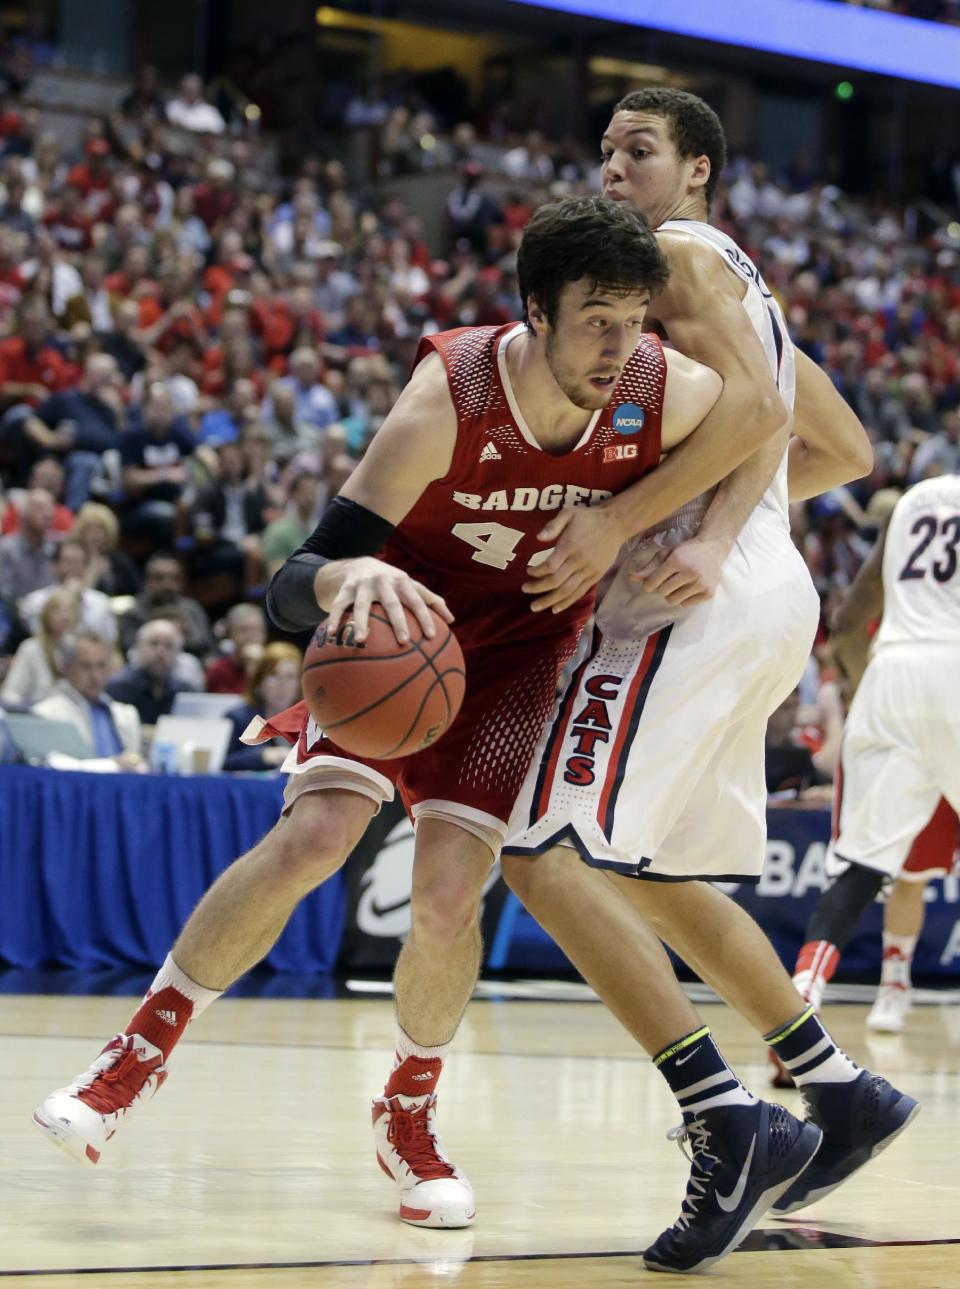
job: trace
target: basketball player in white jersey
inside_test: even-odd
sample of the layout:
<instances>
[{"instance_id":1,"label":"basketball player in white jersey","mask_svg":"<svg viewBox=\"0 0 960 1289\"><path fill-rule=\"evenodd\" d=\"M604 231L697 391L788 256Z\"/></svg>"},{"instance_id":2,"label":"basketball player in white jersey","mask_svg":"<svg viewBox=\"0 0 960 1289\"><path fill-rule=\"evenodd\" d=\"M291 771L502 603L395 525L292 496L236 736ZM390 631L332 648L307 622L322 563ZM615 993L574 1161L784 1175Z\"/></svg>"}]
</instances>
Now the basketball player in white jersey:
<instances>
[{"instance_id":1,"label":"basketball player in white jersey","mask_svg":"<svg viewBox=\"0 0 960 1289\"><path fill-rule=\"evenodd\" d=\"M834 626L840 639L883 612L871 656L850 708L841 747L834 837L827 855L827 872L839 878L823 895L812 914L793 978L799 990L815 1006L860 918L886 882L899 880L915 854L914 843L942 813L946 818L944 853L952 852L956 813L960 806L960 478L953 473L923 481L904 493L853 585ZM877 1028L903 1028L895 1001Z\"/></svg>"},{"instance_id":2,"label":"basketball player in white jersey","mask_svg":"<svg viewBox=\"0 0 960 1289\"><path fill-rule=\"evenodd\" d=\"M564 512L540 534L558 548L528 586L543 609L557 608L634 533L641 532L597 614L598 631L541 741L540 766L529 774L505 849L539 859L504 858L505 878L632 1032L644 981L629 965L629 943L608 944L603 955L582 924L588 906L595 926L606 898L576 855L609 872L629 901L688 963L760 1031L792 1070L825 1137L819 1155L773 1208L791 1212L832 1190L893 1139L915 1113L917 1103L845 1058L801 999L760 928L709 880L757 881L765 853L764 731L769 714L795 686L809 657L820 608L811 581L789 538L784 442L757 451L712 494L671 518L691 477L692 455L681 448L659 467L653 489L638 483L588 520ZM792 349L782 316L756 268L732 241L705 221L725 153L721 124L703 101L677 91L643 91L619 103L602 144L604 195L639 206L657 230L672 276L649 315L684 352L713 366L726 380L723 395L697 433L705 485L711 421L719 428L711 448L719 460L740 430L730 409L798 398L789 457L792 497L810 496L867 471L870 451L863 430L820 370ZM725 1162L736 1155L729 1115L716 1110L683 1117L694 1152L691 1180L681 1218L644 1253L651 1269L696 1270L737 1175ZM693 1077L705 1086L720 1073L701 1030L653 1058L676 1092ZM753 1139L747 1132L740 1147L745 1174Z\"/></svg>"}]
</instances>

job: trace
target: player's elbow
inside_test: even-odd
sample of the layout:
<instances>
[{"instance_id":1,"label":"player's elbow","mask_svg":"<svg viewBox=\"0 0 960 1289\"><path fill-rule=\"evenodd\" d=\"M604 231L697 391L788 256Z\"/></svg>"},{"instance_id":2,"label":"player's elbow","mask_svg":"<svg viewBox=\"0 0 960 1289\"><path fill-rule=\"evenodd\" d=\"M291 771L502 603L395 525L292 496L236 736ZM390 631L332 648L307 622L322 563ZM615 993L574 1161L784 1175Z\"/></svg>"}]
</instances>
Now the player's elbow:
<instances>
[{"instance_id":1,"label":"player's elbow","mask_svg":"<svg viewBox=\"0 0 960 1289\"><path fill-rule=\"evenodd\" d=\"M836 439L822 451L826 462L829 466L831 477L829 487L837 487L862 478L870 473L874 466L874 453L873 446L862 427L858 426L856 432L847 433L840 439Z\"/></svg>"},{"instance_id":2,"label":"player's elbow","mask_svg":"<svg viewBox=\"0 0 960 1289\"><path fill-rule=\"evenodd\" d=\"M858 629L862 632L862 627L858 622L858 617L855 611L848 607L844 602L829 615L827 626L831 649L835 652L845 652L856 640Z\"/></svg>"},{"instance_id":3,"label":"player's elbow","mask_svg":"<svg viewBox=\"0 0 960 1289\"><path fill-rule=\"evenodd\" d=\"M747 428L747 437L752 440L751 450L755 450L775 438L782 437L785 446L790 423L790 413L780 397L775 392L767 393L753 391L749 399L743 423Z\"/></svg>"},{"instance_id":4,"label":"player's elbow","mask_svg":"<svg viewBox=\"0 0 960 1289\"><path fill-rule=\"evenodd\" d=\"M851 471L847 481L857 480L871 473L874 467L874 448L864 428L858 425L856 434L851 435L846 446L845 461Z\"/></svg>"},{"instance_id":5,"label":"player's elbow","mask_svg":"<svg viewBox=\"0 0 960 1289\"><path fill-rule=\"evenodd\" d=\"M299 629L297 625L292 623L288 615L284 612L282 586L277 583L283 570L283 565L272 577L267 587L264 604L269 621L280 630L290 633L294 633Z\"/></svg>"},{"instance_id":6,"label":"player's elbow","mask_svg":"<svg viewBox=\"0 0 960 1289\"><path fill-rule=\"evenodd\" d=\"M758 412L758 420L762 423L765 440L780 435L786 435L790 425L791 418L789 410L778 394L771 393L762 395Z\"/></svg>"},{"instance_id":7,"label":"player's elbow","mask_svg":"<svg viewBox=\"0 0 960 1289\"><path fill-rule=\"evenodd\" d=\"M275 627L289 634L296 634L312 628L325 616L312 597L312 583L308 586L302 570L295 567L294 561L288 560L274 573L267 587L264 603L268 618Z\"/></svg>"}]
</instances>

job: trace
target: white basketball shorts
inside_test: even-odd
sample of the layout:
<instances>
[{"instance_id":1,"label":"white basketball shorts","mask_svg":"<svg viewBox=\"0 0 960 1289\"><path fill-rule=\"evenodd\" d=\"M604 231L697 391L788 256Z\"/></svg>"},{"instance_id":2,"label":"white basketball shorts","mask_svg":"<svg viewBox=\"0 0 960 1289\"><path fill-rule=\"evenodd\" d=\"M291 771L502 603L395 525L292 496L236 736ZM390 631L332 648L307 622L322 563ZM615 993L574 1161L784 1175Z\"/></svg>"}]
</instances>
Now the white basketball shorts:
<instances>
[{"instance_id":1,"label":"white basketball shorts","mask_svg":"<svg viewBox=\"0 0 960 1289\"><path fill-rule=\"evenodd\" d=\"M574 846L588 863L652 880L758 880L764 859L766 834L764 740L768 717L796 686L808 662L819 618L819 600L804 563L777 516L761 511L752 515L724 566L720 584L712 600L680 612L671 625L638 639L612 638L596 629L588 654L574 672L544 732L509 826L505 851L538 854L559 842Z\"/></svg>"},{"instance_id":2,"label":"white basketball shorts","mask_svg":"<svg viewBox=\"0 0 960 1289\"><path fill-rule=\"evenodd\" d=\"M834 839L827 855L827 872L835 876L849 861L895 878L899 876L915 838L925 829L943 795L954 809L960 812L960 652L955 646L902 644L883 646L871 660L851 705L841 747Z\"/></svg>"}]
</instances>

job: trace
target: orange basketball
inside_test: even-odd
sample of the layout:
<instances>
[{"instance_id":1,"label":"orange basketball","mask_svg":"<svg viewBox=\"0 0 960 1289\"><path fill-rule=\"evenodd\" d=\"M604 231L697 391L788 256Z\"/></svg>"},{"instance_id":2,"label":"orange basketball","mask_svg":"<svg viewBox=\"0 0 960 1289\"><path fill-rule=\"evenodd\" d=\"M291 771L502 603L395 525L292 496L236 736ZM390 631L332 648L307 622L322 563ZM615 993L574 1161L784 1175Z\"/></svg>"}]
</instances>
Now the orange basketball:
<instances>
[{"instance_id":1,"label":"orange basketball","mask_svg":"<svg viewBox=\"0 0 960 1289\"><path fill-rule=\"evenodd\" d=\"M383 606L375 602L371 608L367 640L358 644L352 619L343 620L332 638L322 623L307 648L303 668L303 696L315 721L335 744L356 755L380 760L404 757L433 745L453 722L462 702L465 684L465 663L459 643L447 624L435 613L436 634L432 639L425 636L413 613L404 608L411 640L405 644L398 643Z\"/></svg>"}]
</instances>

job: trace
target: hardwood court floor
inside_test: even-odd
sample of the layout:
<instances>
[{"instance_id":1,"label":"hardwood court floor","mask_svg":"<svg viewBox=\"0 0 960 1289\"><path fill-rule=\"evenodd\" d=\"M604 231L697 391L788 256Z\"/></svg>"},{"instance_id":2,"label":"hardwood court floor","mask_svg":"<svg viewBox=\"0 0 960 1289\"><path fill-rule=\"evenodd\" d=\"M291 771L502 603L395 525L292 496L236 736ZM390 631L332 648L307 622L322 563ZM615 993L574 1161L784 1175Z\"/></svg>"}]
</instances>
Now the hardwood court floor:
<instances>
[{"instance_id":1,"label":"hardwood court floor","mask_svg":"<svg viewBox=\"0 0 960 1289\"><path fill-rule=\"evenodd\" d=\"M428 1232L399 1223L394 1193L372 1158L368 1102L383 1083L393 1047L392 1004L387 1000L224 999L208 1011L174 1056L171 1077L159 1095L120 1135L98 1168L83 1168L49 1145L30 1124L30 1112L42 1095L84 1067L133 1009L124 998L0 996L0 1121L3 1167L0 1195L0 1283L51 1289L330 1287L393 1289L610 1289L654 1282L643 1269L638 1252L677 1216L687 1165L664 1132L678 1120L675 1105L647 1060L597 1003L474 1002L441 1085L441 1127L446 1146L475 1183L480 1216L472 1232ZM924 1110L909 1131L855 1180L796 1220L764 1219L746 1246L713 1271L705 1282L721 1286L960 1289L960 1007L927 1007L914 1012L906 1039L866 1040L862 1005L830 1008L827 1020L855 1059L881 1069L921 1100ZM742 1022L718 1005L701 1008L735 1067L756 1090L766 1086L761 1047Z\"/></svg>"}]
</instances>

